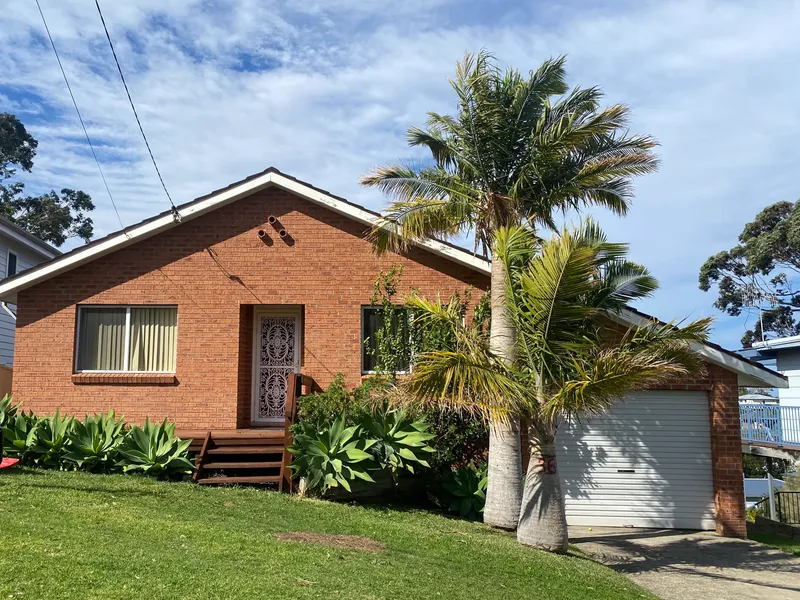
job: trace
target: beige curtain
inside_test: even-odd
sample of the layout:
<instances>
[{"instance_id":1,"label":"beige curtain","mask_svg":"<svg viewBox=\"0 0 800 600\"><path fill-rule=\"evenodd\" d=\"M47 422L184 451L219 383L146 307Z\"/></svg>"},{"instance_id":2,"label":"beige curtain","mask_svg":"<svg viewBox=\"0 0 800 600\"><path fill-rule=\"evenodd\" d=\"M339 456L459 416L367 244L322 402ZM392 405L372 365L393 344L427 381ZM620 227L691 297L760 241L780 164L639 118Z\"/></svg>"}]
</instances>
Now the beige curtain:
<instances>
[{"instance_id":1,"label":"beige curtain","mask_svg":"<svg viewBox=\"0 0 800 600\"><path fill-rule=\"evenodd\" d=\"M80 320L78 370L102 370L117 371L124 369L124 351L126 310L122 308L82 308Z\"/></svg>"},{"instance_id":2,"label":"beige curtain","mask_svg":"<svg viewBox=\"0 0 800 600\"><path fill-rule=\"evenodd\" d=\"M129 371L162 371L171 372L175 370L177 317L177 309L173 307L131 308L130 354L129 359Z\"/></svg>"}]
</instances>

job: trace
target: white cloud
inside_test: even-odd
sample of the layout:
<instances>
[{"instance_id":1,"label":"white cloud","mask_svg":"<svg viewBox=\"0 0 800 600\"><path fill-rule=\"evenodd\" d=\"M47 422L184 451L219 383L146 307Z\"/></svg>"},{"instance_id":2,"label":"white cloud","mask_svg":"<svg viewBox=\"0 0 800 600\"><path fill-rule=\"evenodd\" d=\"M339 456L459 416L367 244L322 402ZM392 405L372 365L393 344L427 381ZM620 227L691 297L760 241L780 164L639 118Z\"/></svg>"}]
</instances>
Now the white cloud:
<instances>
[{"instance_id":1,"label":"white cloud","mask_svg":"<svg viewBox=\"0 0 800 600\"><path fill-rule=\"evenodd\" d=\"M630 241L634 257L648 265L662 282L662 291L642 307L668 319L714 313L712 296L696 289L697 270L708 255L733 244L744 223L766 204L798 196L792 177L800 154L794 140L800 126L795 105L800 87L793 75L800 53L795 27L800 15L797 1L735 2L712 1L536 4L359 1L313 2L236 2L134 0L101 3L148 137L173 197L180 203L271 165L375 209L384 202L376 193L358 188L357 177L376 164L413 155L402 137L406 127L423 123L426 110L451 111L455 102L446 81L463 52L487 46L504 62L526 71L548 56L566 53L572 83L604 86L610 102L624 101L633 108L632 130L652 134L660 140L661 172L637 182L637 199L630 215L622 220L601 213L602 223L613 238ZM95 218L98 235L118 227L80 130L36 10L28 0L6 0L0 38L0 109L18 113L41 143L29 189L72 186L90 192L99 207ZM141 141L92 3L75 0L40 0L126 225L167 207ZM727 323L719 328L718 341L735 346L741 331Z\"/></svg>"}]
</instances>

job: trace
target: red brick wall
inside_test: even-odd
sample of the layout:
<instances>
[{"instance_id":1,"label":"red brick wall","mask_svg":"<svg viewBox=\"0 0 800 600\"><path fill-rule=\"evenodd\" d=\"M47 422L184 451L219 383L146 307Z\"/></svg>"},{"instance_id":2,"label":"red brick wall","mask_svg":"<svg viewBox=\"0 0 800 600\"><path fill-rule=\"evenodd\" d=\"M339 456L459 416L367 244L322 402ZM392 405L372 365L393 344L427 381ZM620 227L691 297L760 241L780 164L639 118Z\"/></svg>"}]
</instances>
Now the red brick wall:
<instances>
[{"instance_id":1,"label":"red brick wall","mask_svg":"<svg viewBox=\"0 0 800 600\"><path fill-rule=\"evenodd\" d=\"M709 408L711 428L712 471L715 499L716 530L719 534L728 537L747 537L745 516L741 435L738 398L738 381L736 373L712 365L709 370L711 385L709 392Z\"/></svg>"},{"instance_id":2,"label":"red brick wall","mask_svg":"<svg viewBox=\"0 0 800 600\"><path fill-rule=\"evenodd\" d=\"M363 236L366 227L352 220L273 187L23 291L19 296L15 363L14 396L40 415L60 411L80 415L113 408L132 421L169 417L181 428L232 428L249 424L251 343L253 304L302 304L305 316L301 369L323 387L340 371L351 385L360 381L361 304L368 304L378 272L396 263L404 266L401 295L416 287L429 298L471 288L486 289L489 277L417 248L404 255L376 256ZM178 357L174 381L165 383L78 384L73 381L76 304L173 304L178 306ZM275 215L293 239L288 245L267 222L268 215ZM271 238L265 243L256 233L263 228Z\"/></svg>"}]
</instances>

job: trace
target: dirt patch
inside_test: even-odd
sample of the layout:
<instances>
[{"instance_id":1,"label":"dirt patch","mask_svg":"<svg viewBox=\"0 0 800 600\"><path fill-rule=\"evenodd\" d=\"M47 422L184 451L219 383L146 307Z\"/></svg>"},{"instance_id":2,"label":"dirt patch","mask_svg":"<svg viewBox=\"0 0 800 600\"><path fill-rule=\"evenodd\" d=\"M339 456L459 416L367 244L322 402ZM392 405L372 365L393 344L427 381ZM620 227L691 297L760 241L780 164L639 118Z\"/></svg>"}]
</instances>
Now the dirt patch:
<instances>
[{"instance_id":1,"label":"dirt patch","mask_svg":"<svg viewBox=\"0 0 800 600\"><path fill-rule=\"evenodd\" d=\"M278 540L283 541L305 543L325 546L340 549L356 550L372 552L378 552L386 549L386 545L382 542L363 536L340 534L326 534L310 532L288 532L274 535Z\"/></svg>"}]
</instances>

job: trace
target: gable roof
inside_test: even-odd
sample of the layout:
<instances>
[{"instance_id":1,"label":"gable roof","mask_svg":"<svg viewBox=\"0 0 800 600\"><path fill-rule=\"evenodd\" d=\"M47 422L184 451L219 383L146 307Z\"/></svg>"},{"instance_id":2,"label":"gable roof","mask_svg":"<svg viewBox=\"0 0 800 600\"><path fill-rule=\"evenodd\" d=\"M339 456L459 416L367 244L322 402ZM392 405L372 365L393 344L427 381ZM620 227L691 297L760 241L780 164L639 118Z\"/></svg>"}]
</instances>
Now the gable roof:
<instances>
[{"instance_id":1,"label":"gable roof","mask_svg":"<svg viewBox=\"0 0 800 600\"><path fill-rule=\"evenodd\" d=\"M194 219L264 189L278 187L370 227L378 221L381 215L281 172L272 166L265 170L177 207L178 220L175 213L169 210L96 240L18 274L0 283L0 301L16 303L18 292L58 275L177 226L181 223ZM490 275L490 264L485 257L479 256L455 245L438 240L427 239L414 242L417 246L486 275Z\"/></svg>"},{"instance_id":2,"label":"gable roof","mask_svg":"<svg viewBox=\"0 0 800 600\"><path fill-rule=\"evenodd\" d=\"M50 259L60 255L62 253L54 247L23 229L8 218L0 216L0 233L4 234L10 238L21 244L38 255Z\"/></svg>"},{"instance_id":3,"label":"gable roof","mask_svg":"<svg viewBox=\"0 0 800 600\"><path fill-rule=\"evenodd\" d=\"M377 222L381 215L286 174L273 167L269 168L177 207L178 220L173 211L169 210L62 254L0 282L0 302L16 303L18 292L104 256L165 231L227 205L263 189L277 187L371 227ZM738 373L741 385L776 387L788 387L787 378L768 368L710 342L695 345L695 350L708 361ZM492 270L490 261L451 243L433 239L425 239L414 243L419 247L488 276ZM641 325L658 320L635 309L627 308L614 317L629 325Z\"/></svg>"}]
</instances>

